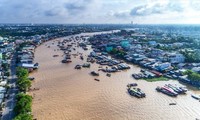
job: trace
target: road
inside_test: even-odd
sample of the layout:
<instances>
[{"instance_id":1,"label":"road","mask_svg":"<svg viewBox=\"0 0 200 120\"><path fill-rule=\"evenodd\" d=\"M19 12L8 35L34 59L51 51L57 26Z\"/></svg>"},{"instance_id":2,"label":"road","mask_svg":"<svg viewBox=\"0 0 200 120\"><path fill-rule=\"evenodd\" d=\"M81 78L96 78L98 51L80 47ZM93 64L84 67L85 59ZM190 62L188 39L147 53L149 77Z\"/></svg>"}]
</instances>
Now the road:
<instances>
[{"instance_id":1,"label":"road","mask_svg":"<svg viewBox=\"0 0 200 120\"><path fill-rule=\"evenodd\" d=\"M12 120L14 118L15 114L13 108L14 110L15 103L15 99L17 92L18 94L18 88L17 90L15 83L16 85L16 55L13 55L11 62L10 70L11 70L10 82L9 82L11 86L15 86L13 87L11 87L8 91L9 96L8 99L5 100L5 108L3 109L2 118L0 119L5 120Z\"/></svg>"}]
</instances>

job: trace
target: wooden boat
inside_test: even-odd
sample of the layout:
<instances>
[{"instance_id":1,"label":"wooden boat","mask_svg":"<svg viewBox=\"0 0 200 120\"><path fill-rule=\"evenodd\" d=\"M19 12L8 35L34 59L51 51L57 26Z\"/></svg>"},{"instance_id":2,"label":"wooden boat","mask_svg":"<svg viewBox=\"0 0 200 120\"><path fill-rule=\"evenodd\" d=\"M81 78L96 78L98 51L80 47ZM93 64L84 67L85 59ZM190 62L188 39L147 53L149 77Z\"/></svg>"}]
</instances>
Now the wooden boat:
<instances>
[{"instance_id":1,"label":"wooden boat","mask_svg":"<svg viewBox=\"0 0 200 120\"><path fill-rule=\"evenodd\" d=\"M81 69L81 65L77 65L76 64L75 69Z\"/></svg>"},{"instance_id":2,"label":"wooden boat","mask_svg":"<svg viewBox=\"0 0 200 120\"><path fill-rule=\"evenodd\" d=\"M60 55L53 55L53 57L58 57Z\"/></svg>"},{"instance_id":3,"label":"wooden boat","mask_svg":"<svg viewBox=\"0 0 200 120\"><path fill-rule=\"evenodd\" d=\"M137 83L131 83L126 86L128 87L133 87L137 86Z\"/></svg>"},{"instance_id":4,"label":"wooden boat","mask_svg":"<svg viewBox=\"0 0 200 120\"><path fill-rule=\"evenodd\" d=\"M198 95L192 94L191 97L193 97L195 99L200 100L200 96Z\"/></svg>"},{"instance_id":5,"label":"wooden boat","mask_svg":"<svg viewBox=\"0 0 200 120\"><path fill-rule=\"evenodd\" d=\"M107 73L106 76L111 77L111 74Z\"/></svg>"},{"instance_id":6,"label":"wooden boat","mask_svg":"<svg viewBox=\"0 0 200 120\"><path fill-rule=\"evenodd\" d=\"M97 81L101 81L99 79L96 78L93 80Z\"/></svg>"},{"instance_id":7,"label":"wooden boat","mask_svg":"<svg viewBox=\"0 0 200 120\"><path fill-rule=\"evenodd\" d=\"M91 75L95 76L99 76L99 73L98 73L94 71L93 72L92 70Z\"/></svg>"},{"instance_id":8,"label":"wooden boat","mask_svg":"<svg viewBox=\"0 0 200 120\"><path fill-rule=\"evenodd\" d=\"M169 105L176 105L178 103L169 103Z\"/></svg>"}]
</instances>

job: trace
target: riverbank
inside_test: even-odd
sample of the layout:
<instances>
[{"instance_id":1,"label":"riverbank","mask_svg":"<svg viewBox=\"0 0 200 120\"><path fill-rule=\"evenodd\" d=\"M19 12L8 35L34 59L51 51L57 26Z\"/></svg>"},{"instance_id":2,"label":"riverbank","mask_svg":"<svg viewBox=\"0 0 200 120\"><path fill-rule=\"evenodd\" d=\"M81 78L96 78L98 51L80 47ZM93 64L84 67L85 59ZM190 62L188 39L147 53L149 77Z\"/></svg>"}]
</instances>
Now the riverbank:
<instances>
[{"instance_id":1,"label":"riverbank","mask_svg":"<svg viewBox=\"0 0 200 120\"><path fill-rule=\"evenodd\" d=\"M147 82L142 80L134 80L131 75L134 73L139 73L141 69L137 66L131 65L129 70L113 73L111 77L107 77L106 74L100 71L100 75L98 78L101 82L94 81L94 77L89 74L92 71L98 71L99 64L93 63L89 69L74 70L75 65L85 63L86 59L82 60L78 57L72 57L72 63L66 64L61 63L63 52L59 50L56 43L64 38L57 39L44 43L36 49L35 56L35 61L40 62L40 69L30 74L37 79L32 84L32 88L41 88L37 91L31 91L30 94L34 97L33 102L33 116L39 120L60 120L89 119L134 119L138 120L145 119L158 119L169 120L167 119L175 120L180 119L185 120L199 118L199 113L200 109L198 106L199 102L192 99L190 95L191 92L200 93L197 91L192 91L188 92L188 95L183 95L173 98L167 96L156 92L155 90L156 86L160 86L168 83L175 84L180 84L176 81ZM139 99L129 96L126 92L126 84L136 82L141 89L148 95L143 99ZM74 53L83 53L84 59L91 51L90 47L88 51L84 51L82 48L77 48L71 52ZM178 104L172 107L168 105L172 102L176 102ZM59 57L52 57L56 54Z\"/></svg>"}]
</instances>

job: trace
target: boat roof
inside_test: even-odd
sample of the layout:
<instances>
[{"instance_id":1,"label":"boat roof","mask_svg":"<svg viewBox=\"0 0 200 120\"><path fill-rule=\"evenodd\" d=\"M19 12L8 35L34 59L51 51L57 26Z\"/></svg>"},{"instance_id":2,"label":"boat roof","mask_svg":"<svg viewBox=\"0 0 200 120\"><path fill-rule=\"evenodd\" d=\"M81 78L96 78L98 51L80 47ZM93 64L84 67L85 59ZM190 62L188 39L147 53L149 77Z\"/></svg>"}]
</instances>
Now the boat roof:
<instances>
[{"instance_id":1,"label":"boat roof","mask_svg":"<svg viewBox=\"0 0 200 120\"><path fill-rule=\"evenodd\" d=\"M33 67L34 67L34 64L30 64L24 63L23 62L22 67L30 67L28 68Z\"/></svg>"}]
</instances>

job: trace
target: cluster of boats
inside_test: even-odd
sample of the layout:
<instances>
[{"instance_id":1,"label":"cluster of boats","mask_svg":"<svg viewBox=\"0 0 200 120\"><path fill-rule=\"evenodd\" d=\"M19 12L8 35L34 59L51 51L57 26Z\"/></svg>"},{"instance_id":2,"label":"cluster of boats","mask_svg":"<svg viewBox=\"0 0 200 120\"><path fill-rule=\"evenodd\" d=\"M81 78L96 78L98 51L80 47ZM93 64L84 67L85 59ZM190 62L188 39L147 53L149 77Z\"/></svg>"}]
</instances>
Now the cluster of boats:
<instances>
[{"instance_id":1,"label":"cluster of boats","mask_svg":"<svg viewBox=\"0 0 200 120\"><path fill-rule=\"evenodd\" d=\"M175 97L179 95L180 94L185 94L187 91L187 89L183 87L176 86L171 84L167 84L161 87L158 86L156 89L158 92L161 92L167 95Z\"/></svg>"},{"instance_id":2,"label":"cluster of boats","mask_svg":"<svg viewBox=\"0 0 200 120\"><path fill-rule=\"evenodd\" d=\"M95 59L91 57L88 57L87 60L87 62L94 63L95 61Z\"/></svg>"},{"instance_id":3,"label":"cluster of boats","mask_svg":"<svg viewBox=\"0 0 200 120\"><path fill-rule=\"evenodd\" d=\"M110 66L111 67L116 66L119 70L130 69L130 66L129 66L122 61L117 60L109 57L110 56L103 55L103 53L101 53L91 52L89 56L88 54L88 61L90 60L94 60L92 61L97 63L97 64Z\"/></svg>"},{"instance_id":4,"label":"cluster of boats","mask_svg":"<svg viewBox=\"0 0 200 120\"><path fill-rule=\"evenodd\" d=\"M90 68L90 64L89 63L85 63L82 65L77 64L74 68L75 69L81 69L82 67L85 68Z\"/></svg>"},{"instance_id":5,"label":"cluster of boats","mask_svg":"<svg viewBox=\"0 0 200 120\"><path fill-rule=\"evenodd\" d=\"M127 90L130 95L133 96L140 98L146 97L146 95L140 88L136 88L137 84L135 83L131 83L133 84L128 84L127 87L128 87Z\"/></svg>"}]
</instances>

